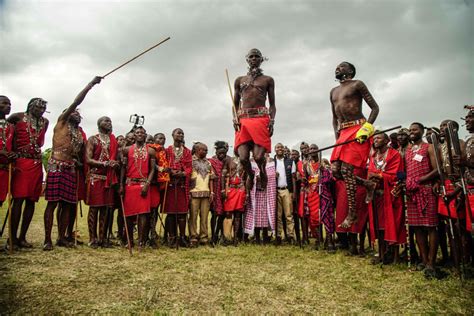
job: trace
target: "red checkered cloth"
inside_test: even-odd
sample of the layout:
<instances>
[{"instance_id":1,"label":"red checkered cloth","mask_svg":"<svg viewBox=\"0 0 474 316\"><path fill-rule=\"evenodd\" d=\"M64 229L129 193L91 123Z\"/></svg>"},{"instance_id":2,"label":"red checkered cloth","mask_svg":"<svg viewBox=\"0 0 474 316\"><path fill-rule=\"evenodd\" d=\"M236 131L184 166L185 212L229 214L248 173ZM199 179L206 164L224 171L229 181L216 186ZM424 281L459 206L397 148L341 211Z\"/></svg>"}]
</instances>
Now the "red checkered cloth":
<instances>
[{"instance_id":1,"label":"red checkered cloth","mask_svg":"<svg viewBox=\"0 0 474 316\"><path fill-rule=\"evenodd\" d=\"M276 195L277 194L276 187L276 173L275 164L267 162L266 167L266 171L268 178L267 188L263 191L256 190L257 185L254 182L254 185L247 201L244 228L245 233L253 234L255 227L260 228L265 228L270 227L273 232L275 229ZM256 176L260 173L256 163L252 161L252 167L255 174L255 181L256 183Z\"/></svg>"},{"instance_id":2,"label":"red checkered cloth","mask_svg":"<svg viewBox=\"0 0 474 316\"><path fill-rule=\"evenodd\" d=\"M418 184L419 178L427 174L432 170L428 153L429 144L423 142L418 150L414 151L413 146L406 151L405 160L407 173L406 186L408 199L407 206L407 215L409 226L421 226L434 227L438 225L437 202L437 198L433 192L431 185L422 185ZM421 157L421 161L415 160L415 157Z\"/></svg>"},{"instance_id":3,"label":"red checkered cloth","mask_svg":"<svg viewBox=\"0 0 474 316\"><path fill-rule=\"evenodd\" d=\"M222 185L221 180L222 174L222 170L224 165L223 161L221 161L215 156L209 159L208 159L211 164L214 173L216 177L216 178L213 182L213 192L215 193L213 201L211 206L213 211L220 215L223 213L223 203L221 195Z\"/></svg>"},{"instance_id":4,"label":"red checkered cloth","mask_svg":"<svg viewBox=\"0 0 474 316\"><path fill-rule=\"evenodd\" d=\"M45 200L52 202L65 201L63 202L73 203L73 204L77 202L77 179L76 172L74 168L63 168L61 169L57 169L53 171L48 171L47 177L47 181L45 191Z\"/></svg>"}]
</instances>

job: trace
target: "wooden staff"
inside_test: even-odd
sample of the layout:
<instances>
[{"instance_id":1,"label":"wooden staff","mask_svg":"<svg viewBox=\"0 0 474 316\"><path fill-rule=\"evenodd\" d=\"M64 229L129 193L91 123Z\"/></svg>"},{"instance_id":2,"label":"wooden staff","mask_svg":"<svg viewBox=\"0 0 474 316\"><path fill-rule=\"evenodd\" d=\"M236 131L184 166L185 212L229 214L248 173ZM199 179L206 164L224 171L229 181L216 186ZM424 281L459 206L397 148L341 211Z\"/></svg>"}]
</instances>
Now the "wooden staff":
<instances>
[{"instance_id":1,"label":"wooden staff","mask_svg":"<svg viewBox=\"0 0 474 316\"><path fill-rule=\"evenodd\" d=\"M354 138L338 144L336 144L319 149L317 152L326 151L324 150L332 149L332 148L344 145L357 141L357 140L358 139ZM396 129L400 129L401 127L400 125L388 129L376 132L371 136L369 138L379 134L382 134Z\"/></svg>"},{"instance_id":2,"label":"wooden staff","mask_svg":"<svg viewBox=\"0 0 474 316\"><path fill-rule=\"evenodd\" d=\"M239 122L235 105L234 101L234 97L233 95L231 86L229 78L228 71L229 70L225 69L226 77L230 94L232 104L232 108L233 112L232 112L234 120L235 121ZM240 126L237 127L238 131L240 131Z\"/></svg>"},{"instance_id":3,"label":"wooden staff","mask_svg":"<svg viewBox=\"0 0 474 316\"><path fill-rule=\"evenodd\" d=\"M79 198L78 194L79 186L79 170L76 170L76 197L75 216L75 246L77 246L78 224L78 208Z\"/></svg>"},{"instance_id":4,"label":"wooden staff","mask_svg":"<svg viewBox=\"0 0 474 316\"><path fill-rule=\"evenodd\" d=\"M128 246L129 252L131 257L133 255L132 250L131 244L130 237L128 229L127 219L125 215L125 212L123 199L122 195L120 195L120 199L122 208L122 214L124 219L124 223L126 234Z\"/></svg>"},{"instance_id":5,"label":"wooden staff","mask_svg":"<svg viewBox=\"0 0 474 316\"><path fill-rule=\"evenodd\" d=\"M166 200L168 189L168 182L170 181L165 181L165 190L162 204L161 205L160 210L158 214L156 215L160 216L159 213L164 213L163 212L163 210L165 206ZM163 222L161 226L160 226L158 235L160 236L161 234L161 229L163 225ZM161 222L161 217L160 220Z\"/></svg>"},{"instance_id":6,"label":"wooden staff","mask_svg":"<svg viewBox=\"0 0 474 316\"><path fill-rule=\"evenodd\" d=\"M12 169L12 163L9 163L8 180L8 189L7 196L8 204L8 208L7 212L11 214L8 218L9 234L9 255L13 254L13 249L12 220L12 198L11 189Z\"/></svg>"},{"instance_id":7,"label":"wooden staff","mask_svg":"<svg viewBox=\"0 0 474 316\"><path fill-rule=\"evenodd\" d=\"M167 37L167 38L158 43L147 49L141 53L130 59L119 66L110 71L101 77L103 79L114 72L119 69L136 59L143 55L149 51L155 48L170 39L170 37Z\"/></svg>"}]
</instances>

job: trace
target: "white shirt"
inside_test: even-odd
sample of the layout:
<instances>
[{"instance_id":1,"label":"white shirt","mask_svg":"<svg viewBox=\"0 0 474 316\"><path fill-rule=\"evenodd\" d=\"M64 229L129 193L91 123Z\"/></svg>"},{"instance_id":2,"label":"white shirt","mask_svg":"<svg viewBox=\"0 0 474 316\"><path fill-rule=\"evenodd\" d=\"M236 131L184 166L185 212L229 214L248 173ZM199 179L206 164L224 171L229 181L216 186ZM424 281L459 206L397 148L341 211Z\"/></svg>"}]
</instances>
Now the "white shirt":
<instances>
[{"instance_id":1,"label":"white shirt","mask_svg":"<svg viewBox=\"0 0 474 316\"><path fill-rule=\"evenodd\" d=\"M280 159L279 160L276 156L275 158L276 164L276 170L279 175L278 178L278 187L281 188L286 187L288 186L288 182L286 178L286 174L284 162L284 158ZM296 172L296 166L293 160L291 172L292 174ZM291 178L290 180L289 178L290 182L291 184Z\"/></svg>"}]
</instances>

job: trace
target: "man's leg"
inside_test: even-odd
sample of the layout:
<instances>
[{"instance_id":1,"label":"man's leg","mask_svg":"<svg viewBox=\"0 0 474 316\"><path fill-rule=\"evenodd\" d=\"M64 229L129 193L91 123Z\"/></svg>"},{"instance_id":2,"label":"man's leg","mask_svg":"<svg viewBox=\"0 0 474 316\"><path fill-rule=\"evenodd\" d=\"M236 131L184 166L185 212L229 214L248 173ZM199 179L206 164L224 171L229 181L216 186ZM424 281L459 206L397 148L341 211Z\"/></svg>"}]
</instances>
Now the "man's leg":
<instances>
[{"instance_id":1,"label":"man's leg","mask_svg":"<svg viewBox=\"0 0 474 316\"><path fill-rule=\"evenodd\" d=\"M201 244L207 244L208 240L208 218L210 205L209 200L208 198L201 198L200 209L200 224L199 239Z\"/></svg>"},{"instance_id":2,"label":"man's leg","mask_svg":"<svg viewBox=\"0 0 474 316\"><path fill-rule=\"evenodd\" d=\"M283 226L282 222L283 212L283 195L282 197L283 191L281 190L277 190L277 220L276 218L277 227L276 234L277 232L276 241L276 245L280 245L282 240Z\"/></svg>"},{"instance_id":3,"label":"man's leg","mask_svg":"<svg viewBox=\"0 0 474 316\"><path fill-rule=\"evenodd\" d=\"M428 265L432 268L436 267L435 266L436 259L438 247L438 235L435 227L430 227L428 228L429 248Z\"/></svg>"},{"instance_id":4,"label":"man's leg","mask_svg":"<svg viewBox=\"0 0 474 316\"><path fill-rule=\"evenodd\" d=\"M186 220L187 214L178 214L178 222L180 238L179 237L180 246L183 247L187 247L189 246L187 241L186 238Z\"/></svg>"},{"instance_id":5,"label":"man's leg","mask_svg":"<svg viewBox=\"0 0 474 316\"><path fill-rule=\"evenodd\" d=\"M60 216L60 220L58 224L59 228L59 233L57 243L58 246L67 247L74 247L74 244L68 241L67 242L66 235L69 222L71 210L74 206L75 205L70 203L64 202L60 202L62 211L61 212Z\"/></svg>"},{"instance_id":6,"label":"man's leg","mask_svg":"<svg viewBox=\"0 0 474 316\"><path fill-rule=\"evenodd\" d=\"M106 237L107 219L107 207L103 206L101 207L100 207L98 212L99 216L99 225L98 231L99 229L98 238L98 242L99 246L103 247L107 247L106 242Z\"/></svg>"},{"instance_id":7,"label":"man's leg","mask_svg":"<svg viewBox=\"0 0 474 316\"><path fill-rule=\"evenodd\" d=\"M48 251L53 250L52 240L51 238L52 228L54 220L54 211L56 208L58 204L58 202L48 202L45 210L44 217L45 239L44 243L43 250Z\"/></svg>"},{"instance_id":8,"label":"man's leg","mask_svg":"<svg viewBox=\"0 0 474 316\"><path fill-rule=\"evenodd\" d=\"M291 194L288 190L284 190L283 193L283 197L282 201L283 211L285 215L287 230L288 240L290 243L294 243L295 237L294 225L292 213L292 201Z\"/></svg>"},{"instance_id":9,"label":"man's leg","mask_svg":"<svg viewBox=\"0 0 474 316\"><path fill-rule=\"evenodd\" d=\"M308 227L309 219L307 215L303 215L302 219L301 217L302 229L302 244L309 244Z\"/></svg>"},{"instance_id":10,"label":"man's leg","mask_svg":"<svg viewBox=\"0 0 474 316\"><path fill-rule=\"evenodd\" d=\"M265 155L266 151L265 148L262 147L258 145L254 145L253 152L253 157L258 166L258 167L260 171L260 183L258 184L262 189L266 189L267 185L268 178L266 172L266 159Z\"/></svg>"},{"instance_id":11,"label":"man's leg","mask_svg":"<svg viewBox=\"0 0 474 316\"><path fill-rule=\"evenodd\" d=\"M11 215L10 213L11 219L12 241L14 248L18 248L18 228L21 220L23 205L25 199L21 198L14 198L12 203ZM9 243L7 242L6 246L9 246Z\"/></svg>"},{"instance_id":12,"label":"man's leg","mask_svg":"<svg viewBox=\"0 0 474 316\"><path fill-rule=\"evenodd\" d=\"M66 231L66 239L70 242L74 242L75 240L73 234L74 236L74 226L76 218L76 212L77 204L73 204L73 205L69 210L69 222ZM77 231L76 234L78 233Z\"/></svg>"},{"instance_id":13,"label":"man's leg","mask_svg":"<svg viewBox=\"0 0 474 316\"><path fill-rule=\"evenodd\" d=\"M96 207L89 207L88 218L89 241L89 246L92 248L96 249L99 245L97 239L97 218L99 209ZM133 232L128 232L130 233L134 232L132 231Z\"/></svg>"},{"instance_id":14,"label":"man's leg","mask_svg":"<svg viewBox=\"0 0 474 316\"><path fill-rule=\"evenodd\" d=\"M234 235L234 245L237 246L239 241L239 230L241 222L242 217L242 213L238 211L234 211L233 229Z\"/></svg>"},{"instance_id":15,"label":"man's leg","mask_svg":"<svg viewBox=\"0 0 474 316\"><path fill-rule=\"evenodd\" d=\"M343 228L348 228L352 226L357 220L356 205L356 195L357 185L356 178L354 175L354 168L352 165L342 162L341 169L341 173L345 184L348 204L348 214L345 220L339 225Z\"/></svg>"},{"instance_id":16,"label":"man's leg","mask_svg":"<svg viewBox=\"0 0 474 316\"><path fill-rule=\"evenodd\" d=\"M446 224L444 218L442 218L440 214L439 216L439 220L438 227L437 233L438 231L438 238L442 256L442 259L441 264L443 265L449 262L448 245L447 241L447 237Z\"/></svg>"},{"instance_id":17,"label":"man's leg","mask_svg":"<svg viewBox=\"0 0 474 316\"><path fill-rule=\"evenodd\" d=\"M428 243L427 234L424 230L424 227L418 227L418 226L414 228L415 232L416 242L417 244L420 252L421 260L424 268L428 263L428 252L429 254L428 247Z\"/></svg>"},{"instance_id":18,"label":"man's leg","mask_svg":"<svg viewBox=\"0 0 474 316\"><path fill-rule=\"evenodd\" d=\"M35 202L31 200L27 199L25 201L25 206L23 215L22 220L20 234L18 240L19 246L25 248L31 248L34 246L33 245L27 242L26 239L26 235L33 217L35 208Z\"/></svg>"},{"instance_id":19,"label":"man's leg","mask_svg":"<svg viewBox=\"0 0 474 316\"><path fill-rule=\"evenodd\" d=\"M254 177L255 175L252 169L251 163L250 160L250 145L248 144L243 144L238 147L237 151L240 162L247 176L246 185L247 190L251 190L253 186Z\"/></svg>"},{"instance_id":20,"label":"man's leg","mask_svg":"<svg viewBox=\"0 0 474 316\"><path fill-rule=\"evenodd\" d=\"M357 255L358 253L357 244L357 240L358 234L354 233L348 233L349 237L350 247L350 254L353 255Z\"/></svg>"},{"instance_id":21,"label":"man's leg","mask_svg":"<svg viewBox=\"0 0 474 316\"><path fill-rule=\"evenodd\" d=\"M190 239L190 246L192 247L196 247L198 242L197 222L197 218L199 213L201 198L191 198L191 205L189 219L188 225L189 229Z\"/></svg>"},{"instance_id":22,"label":"man's leg","mask_svg":"<svg viewBox=\"0 0 474 316\"><path fill-rule=\"evenodd\" d=\"M295 234L298 245L299 244L301 243L300 226L300 222L298 214L295 212L293 212L293 219L295 230ZM296 209L296 207L294 203L293 205L293 209Z\"/></svg>"},{"instance_id":23,"label":"man's leg","mask_svg":"<svg viewBox=\"0 0 474 316\"><path fill-rule=\"evenodd\" d=\"M148 231L149 213L144 213L146 214L140 214L139 213L137 222L138 236L138 241L139 249L143 249L146 245L147 235L148 235Z\"/></svg>"}]
</instances>

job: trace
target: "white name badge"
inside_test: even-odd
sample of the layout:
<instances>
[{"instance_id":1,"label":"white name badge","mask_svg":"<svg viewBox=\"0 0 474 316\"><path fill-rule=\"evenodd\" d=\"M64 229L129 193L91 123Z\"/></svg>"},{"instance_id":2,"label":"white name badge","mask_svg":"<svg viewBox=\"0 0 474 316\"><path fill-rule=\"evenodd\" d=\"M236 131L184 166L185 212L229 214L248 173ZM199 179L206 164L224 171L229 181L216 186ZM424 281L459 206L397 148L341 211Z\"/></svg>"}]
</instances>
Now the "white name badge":
<instances>
[{"instance_id":1,"label":"white name badge","mask_svg":"<svg viewBox=\"0 0 474 316\"><path fill-rule=\"evenodd\" d=\"M413 158L413 160L418 161L416 162L421 162L423 160L423 156L419 154L416 154Z\"/></svg>"}]
</instances>

